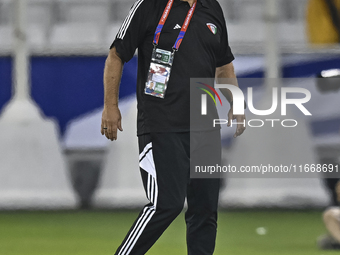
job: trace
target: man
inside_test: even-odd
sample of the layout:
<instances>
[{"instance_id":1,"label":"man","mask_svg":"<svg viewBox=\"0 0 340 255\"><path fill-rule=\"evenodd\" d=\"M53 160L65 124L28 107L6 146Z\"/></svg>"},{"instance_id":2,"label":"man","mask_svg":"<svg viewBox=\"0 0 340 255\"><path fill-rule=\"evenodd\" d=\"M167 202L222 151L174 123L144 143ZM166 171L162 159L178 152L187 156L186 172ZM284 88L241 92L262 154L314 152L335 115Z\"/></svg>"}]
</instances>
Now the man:
<instances>
[{"instance_id":1,"label":"man","mask_svg":"<svg viewBox=\"0 0 340 255\"><path fill-rule=\"evenodd\" d=\"M318 245L320 249L333 250L333 249L338 250L340 249L340 208L338 207L330 207L323 213L323 217L324 223L329 233L329 235L322 236L318 238ZM336 191L339 204L340 202L340 181L338 181L336 188Z\"/></svg>"},{"instance_id":2,"label":"man","mask_svg":"<svg viewBox=\"0 0 340 255\"><path fill-rule=\"evenodd\" d=\"M186 213L188 255L210 255L214 253L217 223L217 209L220 179L190 179L190 110L190 78L227 78L231 78L237 87L237 83L232 62L234 58L229 46L225 22L221 7L216 0L138 0L132 7L116 36L105 64L104 77L104 107L100 132L112 141L117 139L117 128L122 132L121 116L118 106L119 85L124 63L131 59L138 47L137 99L138 103L137 132L140 152L140 170L146 194L150 202L143 209L116 253L117 255L132 254L130 255L145 254L182 210L187 197L188 209ZM157 86L161 91L154 96L146 91L146 84L152 80L157 80ZM241 124L246 119L243 115L233 116L231 107L229 114L229 125L234 118ZM246 127L239 123L234 137L241 135ZM232 95L228 89L222 93L232 102ZM219 139L219 130L213 130L215 140Z\"/></svg>"}]
</instances>

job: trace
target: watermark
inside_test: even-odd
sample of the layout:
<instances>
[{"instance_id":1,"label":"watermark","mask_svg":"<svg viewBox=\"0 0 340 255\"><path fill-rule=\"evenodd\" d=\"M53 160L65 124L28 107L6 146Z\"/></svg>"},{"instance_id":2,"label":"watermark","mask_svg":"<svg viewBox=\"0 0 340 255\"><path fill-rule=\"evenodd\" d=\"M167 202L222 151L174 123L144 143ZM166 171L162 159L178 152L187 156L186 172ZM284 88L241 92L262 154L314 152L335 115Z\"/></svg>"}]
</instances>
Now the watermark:
<instances>
[{"instance_id":1,"label":"watermark","mask_svg":"<svg viewBox=\"0 0 340 255\"><path fill-rule=\"evenodd\" d=\"M222 178L226 176L230 178L340 178L339 164L319 164L327 161L320 160L318 144L323 135L327 136L326 143L332 133L335 138L332 142L336 142L336 136L340 136L340 126L337 126L336 116L332 117L331 111L336 112L332 96L329 100L319 88L323 83L310 78L304 79L271 80L269 86L263 79L246 78L238 80L240 87L235 86L233 81L226 80L216 84L215 79L191 79L190 96L190 127L191 131L190 140L190 173L192 178ZM235 131L242 126L246 128L242 135L235 138ZM327 112L319 107L325 107L328 103ZM339 155L337 151L334 155Z\"/></svg>"},{"instance_id":2,"label":"watermark","mask_svg":"<svg viewBox=\"0 0 340 255\"><path fill-rule=\"evenodd\" d=\"M339 174L340 172L339 165L327 164L314 164L292 165L294 164L286 165L274 165L270 164L252 165L253 166L246 165L242 165L238 167L230 164L226 165L222 165L216 164L217 165L201 166L195 166L195 173L201 173L213 175L216 174L237 174L240 176L243 174L249 174L249 173L257 175L259 177L272 174L299 174L308 173Z\"/></svg>"},{"instance_id":3,"label":"watermark","mask_svg":"<svg viewBox=\"0 0 340 255\"><path fill-rule=\"evenodd\" d=\"M257 116L268 116L273 114L277 111L279 103L279 88L276 87L272 88L272 102L270 108L264 110L256 109L254 105L253 94L253 87L247 87L247 102L242 90L237 86L229 84L216 84L214 88L207 84L198 81L197 83L207 87L205 88L197 87L201 90L206 93L201 95L201 115L208 115L208 105L207 94L212 99L216 107L217 103L215 97L216 95L222 107L223 106L220 95L215 89L222 89L230 91L232 96L233 106L232 110L234 115L245 115L245 102L246 102L250 112ZM287 116L287 105L294 105L306 116L312 116L309 110L303 105L311 100L311 95L310 91L304 88L292 87L285 87L280 89L281 95L280 100L281 112L281 116ZM289 128L295 127L298 125L298 121L294 119L251 119L240 123L238 122L231 122L231 126L241 124L244 126L260 128L267 124L273 127L277 124L281 125L282 127ZM229 123L227 119L213 119L213 127L220 125L225 125ZM302 98L288 98L288 94L291 93L299 94L303 96ZM208 90L209 88L213 93Z\"/></svg>"}]
</instances>

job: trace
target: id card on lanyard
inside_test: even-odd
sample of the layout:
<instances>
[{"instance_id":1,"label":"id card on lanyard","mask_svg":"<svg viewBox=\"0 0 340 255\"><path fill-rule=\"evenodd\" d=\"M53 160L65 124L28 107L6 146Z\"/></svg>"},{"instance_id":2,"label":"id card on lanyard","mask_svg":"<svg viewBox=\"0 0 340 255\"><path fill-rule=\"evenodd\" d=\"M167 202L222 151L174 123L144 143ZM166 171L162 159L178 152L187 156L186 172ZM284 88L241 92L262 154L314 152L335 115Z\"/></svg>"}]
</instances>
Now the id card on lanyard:
<instances>
[{"instance_id":1,"label":"id card on lanyard","mask_svg":"<svg viewBox=\"0 0 340 255\"><path fill-rule=\"evenodd\" d=\"M194 13L196 6L196 0L188 12L186 18L176 41L173 47L173 52L169 51L158 48L158 44L161 32L164 25L168 17L173 4L174 0L169 0L160 20L155 33L153 43L154 47L153 49L152 56L144 92L148 95L154 96L160 98L164 98L167 88L171 72L174 57L175 53L179 48L190 23L192 17Z\"/></svg>"}]
</instances>

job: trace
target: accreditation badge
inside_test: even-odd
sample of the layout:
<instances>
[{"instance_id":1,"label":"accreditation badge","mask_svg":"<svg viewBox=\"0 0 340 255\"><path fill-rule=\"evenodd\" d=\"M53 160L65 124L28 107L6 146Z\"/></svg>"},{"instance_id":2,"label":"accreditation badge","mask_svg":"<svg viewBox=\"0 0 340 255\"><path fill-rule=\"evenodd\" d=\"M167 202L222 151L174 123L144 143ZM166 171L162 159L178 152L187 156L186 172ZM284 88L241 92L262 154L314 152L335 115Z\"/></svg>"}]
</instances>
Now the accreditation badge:
<instances>
[{"instance_id":1,"label":"accreditation badge","mask_svg":"<svg viewBox=\"0 0 340 255\"><path fill-rule=\"evenodd\" d=\"M160 49L154 48L146 83L145 88L145 94L156 97L160 98L164 98L168 84L170 76L172 65L174 53L172 52Z\"/></svg>"}]
</instances>

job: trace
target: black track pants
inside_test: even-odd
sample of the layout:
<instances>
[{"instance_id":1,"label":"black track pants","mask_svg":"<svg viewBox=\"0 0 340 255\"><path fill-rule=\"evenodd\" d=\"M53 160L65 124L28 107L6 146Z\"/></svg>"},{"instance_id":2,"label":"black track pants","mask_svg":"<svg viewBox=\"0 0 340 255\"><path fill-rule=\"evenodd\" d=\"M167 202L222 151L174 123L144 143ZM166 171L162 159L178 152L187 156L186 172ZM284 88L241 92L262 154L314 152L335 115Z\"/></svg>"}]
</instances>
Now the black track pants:
<instances>
[{"instance_id":1,"label":"black track pants","mask_svg":"<svg viewBox=\"0 0 340 255\"><path fill-rule=\"evenodd\" d=\"M185 199L187 196L188 209L185 215L187 227L187 243L189 255L209 255L213 254L215 244L217 223L217 209L220 179L190 179L190 133L155 133L139 136L140 164L141 174L145 191L148 199L151 202L145 206L134 223L115 255L142 255L146 253L171 223L182 211ZM197 141L205 142L217 144L220 143L219 129L216 133L216 140L212 141L204 141L199 133L194 133L198 137ZM220 155L216 155L216 157L211 159L213 164L217 164L216 160L220 160ZM197 148L199 149L199 142Z\"/></svg>"}]
</instances>

